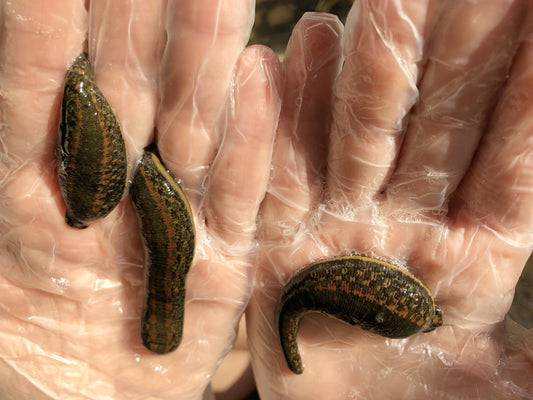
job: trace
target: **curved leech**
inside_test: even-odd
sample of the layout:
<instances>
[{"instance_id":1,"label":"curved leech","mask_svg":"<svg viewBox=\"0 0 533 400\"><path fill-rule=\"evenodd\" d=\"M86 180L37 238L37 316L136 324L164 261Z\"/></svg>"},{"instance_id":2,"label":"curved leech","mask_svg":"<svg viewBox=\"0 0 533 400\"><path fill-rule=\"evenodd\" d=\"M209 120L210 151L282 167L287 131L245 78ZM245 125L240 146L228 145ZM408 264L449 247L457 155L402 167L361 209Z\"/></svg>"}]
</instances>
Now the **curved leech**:
<instances>
[{"instance_id":1,"label":"curved leech","mask_svg":"<svg viewBox=\"0 0 533 400\"><path fill-rule=\"evenodd\" d=\"M193 261L195 245L195 231L192 211L185 195L173 176L160 161L154 148L146 148L133 177L130 194L140 222L145 250L146 277L145 300L141 324L141 336L144 346L151 351L162 354L175 350L181 342L184 318L186 277Z\"/></svg>"},{"instance_id":2,"label":"curved leech","mask_svg":"<svg viewBox=\"0 0 533 400\"><path fill-rule=\"evenodd\" d=\"M292 372L300 375L304 370L297 343L297 332L301 318L308 312L317 311L331 315L352 325L358 325L363 329L390 338L403 338L421 331L428 332L442 325L442 313L439 307L435 305L432 295L422 282L406 271L390 263L374 258L357 255L330 258L316 262L303 269L289 281L283 289L276 307L277 324L280 342L286 362Z\"/></svg>"}]
</instances>

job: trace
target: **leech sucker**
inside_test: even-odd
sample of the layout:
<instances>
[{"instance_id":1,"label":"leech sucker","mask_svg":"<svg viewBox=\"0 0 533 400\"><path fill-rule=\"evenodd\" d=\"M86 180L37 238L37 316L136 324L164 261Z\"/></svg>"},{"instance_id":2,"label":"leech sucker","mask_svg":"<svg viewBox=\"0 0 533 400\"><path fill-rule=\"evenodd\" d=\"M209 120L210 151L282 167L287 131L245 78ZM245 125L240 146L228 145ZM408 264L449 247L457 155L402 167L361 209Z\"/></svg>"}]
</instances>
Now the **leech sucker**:
<instances>
[{"instance_id":1,"label":"leech sucker","mask_svg":"<svg viewBox=\"0 0 533 400\"><path fill-rule=\"evenodd\" d=\"M65 218L67 224L76 228L86 228L92 221L106 216L113 210L122 198L126 189L128 174L128 165L126 148L120 123L111 106L97 86L86 54L80 54L67 72L62 101L59 129L58 158L58 175L62 196L66 207Z\"/></svg>"},{"instance_id":2,"label":"leech sucker","mask_svg":"<svg viewBox=\"0 0 533 400\"><path fill-rule=\"evenodd\" d=\"M187 198L173 176L162 164L154 148L147 148L144 153L133 176L130 194L140 222L145 250L146 275L145 300L141 324L141 336L144 346L151 351L162 354L175 350L181 343L184 318L185 294L186 277L193 261L195 245L195 231L192 212Z\"/></svg>"},{"instance_id":3,"label":"leech sucker","mask_svg":"<svg viewBox=\"0 0 533 400\"><path fill-rule=\"evenodd\" d=\"M423 283L405 270L386 261L359 255L337 257L321 260L308 266L295 275L284 287L278 300L276 311L279 338L286 362L292 372L300 374L304 371L297 343L297 333L301 318L308 312L316 311L331 315L352 325L358 325L363 329L390 338L404 338L419 332L428 332L442 325L442 313L439 307L435 305L432 295Z\"/></svg>"}]
</instances>

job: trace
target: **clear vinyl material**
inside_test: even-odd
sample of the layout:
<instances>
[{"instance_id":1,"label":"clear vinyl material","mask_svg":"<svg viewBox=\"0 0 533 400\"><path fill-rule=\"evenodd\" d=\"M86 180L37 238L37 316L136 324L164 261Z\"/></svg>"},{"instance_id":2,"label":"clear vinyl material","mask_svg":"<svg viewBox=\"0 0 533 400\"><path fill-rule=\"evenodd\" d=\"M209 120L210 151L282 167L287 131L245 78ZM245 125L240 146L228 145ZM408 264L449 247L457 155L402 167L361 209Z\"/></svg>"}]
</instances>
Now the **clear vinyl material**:
<instances>
[{"instance_id":1,"label":"clear vinyl material","mask_svg":"<svg viewBox=\"0 0 533 400\"><path fill-rule=\"evenodd\" d=\"M139 0L5 0L1 3L0 58L0 398L10 399L200 399L219 362L231 347L240 316L246 309L248 340L260 399L524 399L533 398L532 332L506 318L517 281L533 246L533 5L530 0L357 0L344 27L334 15L306 13L293 32L282 64L267 47L246 47L254 17L252 0L143 1ZM139 331L143 294L143 252L138 226L128 197L106 218L81 231L67 227L55 169L55 152L60 101L66 68L82 50L88 50L98 84L122 121L132 170L144 146L156 140L163 162L181 181L193 209L198 234L195 261L188 278L183 342L175 352L161 357L142 348ZM443 312L444 324L434 331L402 339L384 339L320 314L304 317L297 338L305 369L302 375L293 375L285 364L276 333L274 307L282 287L298 269L321 258L358 252L386 258L404 265L429 288Z\"/></svg>"},{"instance_id":2,"label":"clear vinyl material","mask_svg":"<svg viewBox=\"0 0 533 400\"><path fill-rule=\"evenodd\" d=\"M0 244L0 399L200 399L220 360L229 349L252 290L256 216L266 189L274 134L280 107L280 65L276 55L262 46L245 49L253 21L253 1L162 1L7 0L1 2L0 91L1 95ZM67 68L81 51L88 51L98 85L115 109L124 130L132 172L144 146L156 140L163 161L181 182L195 214L197 241L195 262L188 276L183 339L178 350L163 356L149 352L141 344L140 325L143 297L143 250L137 221L129 196L107 217L82 230L70 229L64 222L64 207L57 182L55 154L62 89Z\"/></svg>"}]
</instances>

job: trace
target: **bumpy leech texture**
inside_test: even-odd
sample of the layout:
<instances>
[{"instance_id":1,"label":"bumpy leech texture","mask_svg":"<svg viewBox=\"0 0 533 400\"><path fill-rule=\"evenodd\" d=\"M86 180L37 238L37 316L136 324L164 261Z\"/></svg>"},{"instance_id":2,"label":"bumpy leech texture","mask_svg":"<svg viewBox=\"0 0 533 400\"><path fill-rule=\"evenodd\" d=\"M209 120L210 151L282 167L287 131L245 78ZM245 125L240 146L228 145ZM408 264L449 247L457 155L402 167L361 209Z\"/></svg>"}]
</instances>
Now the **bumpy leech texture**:
<instances>
[{"instance_id":1,"label":"bumpy leech texture","mask_svg":"<svg viewBox=\"0 0 533 400\"><path fill-rule=\"evenodd\" d=\"M130 193L141 224L143 238L146 249L146 297L141 326L141 336L145 347L154 352L163 354L175 350L181 343L184 317L185 287L187 274L193 260L195 244L195 234L191 209L185 195L170 173L163 166L154 151L146 150L133 177Z\"/></svg>"},{"instance_id":2,"label":"bumpy leech texture","mask_svg":"<svg viewBox=\"0 0 533 400\"><path fill-rule=\"evenodd\" d=\"M90 69L89 59L83 53L76 60L67 73L62 103L62 110L60 124L60 142L58 150L58 172L60 185L66 208L65 220L69 225L78 228L86 228L89 223L110 213L122 198L126 186L128 169L126 148L119 121L111 106L96 85Z\"/></svg>"},{"instance_id":3,"label":"bumpy leech texture","mask_svg":"<svg viewBox=\"0 0 533 400\"><path fill-rule=\"evenodd\" d=\"M436 306L428 289L417 279L405 271L384 261L362 256L344 256L320 261L309 266L293 277L283 289L276 308L280 341L289 368L298 375L304 371L297 344L297 332L300 320L307 312L317 311L332 315L339 319L385 337L394 338L403 338L421 331L427 332L443 324L440 309Z\"/></svg>"}]
</instances>

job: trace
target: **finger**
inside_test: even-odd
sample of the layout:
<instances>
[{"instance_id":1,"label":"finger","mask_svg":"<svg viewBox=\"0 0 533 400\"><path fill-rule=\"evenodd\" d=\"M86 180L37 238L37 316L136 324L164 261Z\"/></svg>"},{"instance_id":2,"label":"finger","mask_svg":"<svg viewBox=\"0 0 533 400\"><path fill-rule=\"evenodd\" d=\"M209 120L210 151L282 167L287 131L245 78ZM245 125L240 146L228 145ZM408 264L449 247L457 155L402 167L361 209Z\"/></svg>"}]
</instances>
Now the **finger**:
<instances>
[{"instance_id":1,"label":"finger","mask_svg":"<svg viewBox=\"0 0 533 400\"><path fill-rule=\"evenodd\" d=\"M168 168L190 188L199 191L209 165L212 161L219 142L219 135L216 129L217 121L222 111L236 60L246 44L253 21L253 0L211 0L181 1L173 0L168 2L165 25L168 37L164 53L161 77L161 106L157 122L157 138L161 155Z\"/></svg>"},{"instance_id":2,"label":"finger","mask_svg":"<svg viewBox=\"0 0 533 400\"><path fill-rule=\"evenodd\" d=\"M286 235L288 230L298 225L317 202L322 194L327 150L327 135L331 117L330 113L333 82L338 72L341 58L341 47L342 25L337 18L329 14L306 13L297 24L289 41L284 60L285 83L281 115L275 142L269 191L262 206L262 228L274 236L277 230L279 235Z\"/></svg>"},{"instance_id":3,"label":"finger","mask_svg":"<svg viewBox=\"0 0 533 400\"><path fill-rule=\"evenodd\" d=\"M211 173L205 203L205 212L208 227L229 246L238 247L243 243L248 251L248 243L255 233L257 212L266 190L269 174L273 139L277 124L280 106L281 69L277 55L265 47L254 46L245 50L237 64L232 91L227 108L227 121L225 135Z\"/></svg>"},{"instance_id":4,"label":"finger","mask_svg":"<svg viewBox=\"0 0 533 400\"><path fill-rule=\"evenodd\" d=\"M90 50L94 71L98 85L115 110L120 120L128 145L130 159L138 158L143 148L151 141L157 102L157 71L161 57L162 25L161 27L163 6L161 1L157 0L147 2L138 0L92 0L90 7Z\"/></svg>"},{"instance_id":5,"label":"finger","mask_svg":"<svg viewBox=\"0 0 533 400\"><path fill-rule=\"evenodd\" d=\"M417 99L417 82L419 78L419 68L423 55L425 31L432 23L433 1L423 0L404 2L362 0L354 5L348 17L345 35L345 63L336 84L328 166L328 191L333 204L341 208L368 203L387 183L395 163L402 137L404 119Z\"/></svg>"},{"instance_id":6,"label":"finger","mask_svg":"<svg viewBox=\"0 0 533 400\"><path fill-rule=\"evenodd\" d=\"M529 254L533 239L533 173L533 71L531 67L533 60L533 26L530 19L529 33L520 47L512 67L509 80L500 98L491 121L490 129L482 141L471 168L463 181L451 205L451 213L457 222L476 220L476 225L481 224L509 244Z\"/></svg>"},{"instance_id":7,"label":"finger","mask_svg":"<svg viewBox=\"0 0 533 400\"><path fill-rule=\"evenodd\" d=\"M8 152L7 159L15 160L38 159L48 163L55 157L55 152L61 95L67 67L82 50L86 35L86 12L83 1L73 1L24 0L13 2L2 2L2 39L0 47L0 102L1 125L0 134L3 150Z\"/></svg>"},{"instance_id":8,"label":"finger","mask_svg":"<svg viewBox=\"0 0 533 400\"><path fill-rule=\"evenodd\" d=\"M495 103L496 96L504 81L518 41L527 3L521 0L512 2L501 0L500 1L448 2L448 6L439 18L439 23L433 36L433 43L428 50L429 59L421 86L420 100L410 121L397 167L387 190L388 197L421 211L441 211L449 196L457 187L468 167L486 125L486 120Z\"/></svg>"}]
</instances>

